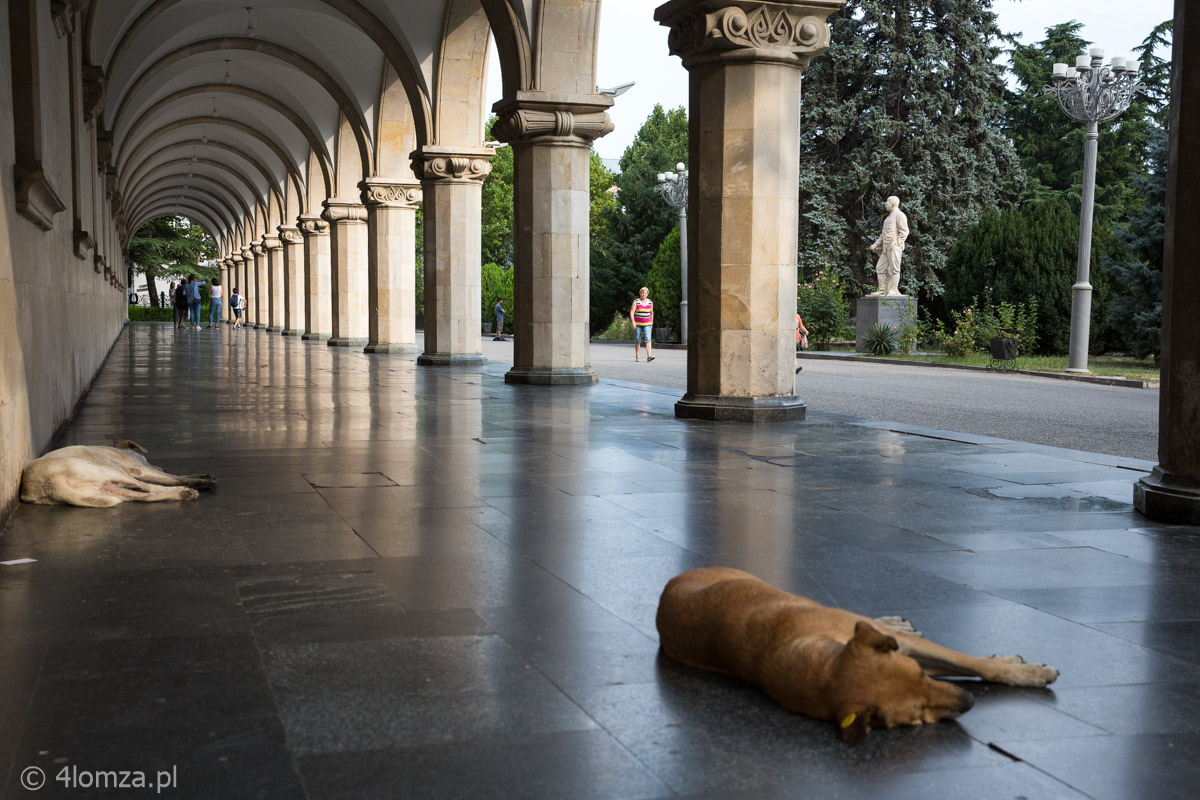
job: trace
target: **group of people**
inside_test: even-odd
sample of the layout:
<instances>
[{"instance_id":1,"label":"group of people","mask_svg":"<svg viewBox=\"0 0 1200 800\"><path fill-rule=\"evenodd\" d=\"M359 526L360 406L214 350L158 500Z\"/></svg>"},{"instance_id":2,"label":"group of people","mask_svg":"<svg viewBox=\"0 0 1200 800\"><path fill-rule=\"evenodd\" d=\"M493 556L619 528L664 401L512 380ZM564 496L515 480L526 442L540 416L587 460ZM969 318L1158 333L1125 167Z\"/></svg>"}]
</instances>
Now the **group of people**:
<instances>
[{"instance_id":1,"label":"group of people","mask_svg":"<svg viewBox=\"0 0 1200 800\"><path fill-rule=\"evenodd\" d=\"M194 276L190 276L185 280L171 284L170 290L174 311L174 320L177 328L188 328L200 329L201 310L202 300L199 287L207 285L206 281L199 280ZM222 321L224 290L219 279L214 279L209 289L209 315L207 328L219 327ZM239 294L236 286L230 299L231 308L235 318L234 328L242 328L241 321L245 306L245 298Z\"/></svg>"}]
</instances>

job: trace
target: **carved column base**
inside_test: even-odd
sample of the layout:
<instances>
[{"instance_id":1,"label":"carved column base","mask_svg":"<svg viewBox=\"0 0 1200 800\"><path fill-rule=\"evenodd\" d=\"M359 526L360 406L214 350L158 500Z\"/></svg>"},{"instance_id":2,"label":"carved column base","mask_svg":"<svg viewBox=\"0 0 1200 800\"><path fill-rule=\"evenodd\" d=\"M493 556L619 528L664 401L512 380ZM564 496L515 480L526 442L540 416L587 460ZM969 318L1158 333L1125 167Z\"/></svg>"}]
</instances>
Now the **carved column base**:
<instances>
[{"instance_id":1,"label":"carved column base","mask_svg":"<svg viewBox=\"0 0 1200 800\"><path fill-rule=\"evenodd\" d=\"M1161 465L1155 467L1151 475L1138 481L1134 487L1134 506L1138 512L1153 520L1175 524L1190 525L1200 525L1200 481L1193 476L1167 471Z\"/></svg>"},{"instance_id":2,"label":"carved column base","mask_svg":"<svg viewBox=\"0 0 1200 800\"><path fill-rule=\"evenodd\" d=\"M743 397L700 395L688 393L675 405L675 414L677 418L724 422L783 422L804 420L806 416L806 406L797 395L758 397Z\"/></svg>"},{"instance_id":3,"label":"carved column base","mask_svg":"<svg viewBox=\"0 0 1200 800\"><path fill-rule=\"evenodd\" d=\"M330 339L332 335L325 333L320 333L306 332L301 335L301 339L304 341L316 341L323 342Z\"/></svg>"},{"instance_id":4,"label":"carved column base","mask_svg":"<svg viewBox=\"0 0 1200 800\"><path fill-rule=\"evenodd\" d=\"M286 329L286 328L281 331L281 336L299 336L304 332L300 329Z\"/></svg>"},{"instance_id":5,"label":"carved column base","mask_svg":"<svg viewBox=\"0 0 1200 800\"><path fill-rule=\"evenodd\" d=\"M365 337L342 337L332 337L327 340L327 345L333 347L352 347L363 346L367 344L369 340Z\"/></svg>"},{"instance_id":6,"label":"carved column base","mask_svg":"<svg viewBox=\"0 0 1200 800\"><path fill-rule=\"evenodd\" d=\"M364 353L379 354L415 355L421 352L421 347L415 344L377 343L368 343L363 350Z\"/></svg>"},{"instance_id":7,"label":"carved column base","mask_svg":"<svg viewBox=\"0 0 1200 800\"><path fill-rule=\"evenodd\" d=\"M513 367L505 376L505 382L509 384L536 385L595 385L598 381L598 374L589 366L575 368Z\"/></svg>"},{"instance_id":8,"label":"carved column base","mask_svg":"<svg viewBox=\"0 0 1200 800\"><path fill-rule=\"evenodd\" d=\"M461 353L446 354L434 353L424 353L417 358L417 365L428 366L449 366L470 367L486 365L488 363L486 357L481 354Z\"/></svg>"}]
</instances>

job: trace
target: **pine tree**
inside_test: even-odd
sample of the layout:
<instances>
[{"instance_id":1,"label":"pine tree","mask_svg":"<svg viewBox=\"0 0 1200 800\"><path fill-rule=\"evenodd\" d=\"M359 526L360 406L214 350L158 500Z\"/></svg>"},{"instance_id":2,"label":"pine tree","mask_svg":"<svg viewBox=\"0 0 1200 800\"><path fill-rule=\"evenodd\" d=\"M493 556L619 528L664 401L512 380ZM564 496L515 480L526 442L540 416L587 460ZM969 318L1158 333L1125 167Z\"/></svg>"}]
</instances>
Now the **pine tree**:
<instances>
[{"instance_id":1,"label":"pine tree","mask_svg":"<svg viewBox=\"0 0 1200 800\"><path fill-rule=\"evenodd\" d=\"M1154 127L1150 135L1149 173L1134 181L1133 192L1143 198L1143 206L1115 230L1123 252L1106 260L1105 265L1112 278L1114 296L1108 317L1113 331L1125 348L1140 358L1159 355L1161 347L1162 278L1168 138L1167 128L1169 109L1171 64L1156 53L1170 50L1174 20L1167 20L1156 27L1135 51L1142 63L1142 82L1146 87L1146 101Z\"/></svg>"},{"instance_id":2,"label":"pine tree","mask_svg":"<svg viewBox=\"0 0 1200 800\"><path fill-rule=\"evenodd\" d=\"M802 107L799 262L806 275L831 268L857 285L874 284L874 258L868 248L878 234L887 196L898 195L911 227L902 272L902 289L940 295L946 257L960 233L979 219L982 213L1007 201L1024 183L1015 152L1001 133L1003 69L994 62L1001 52L996 42L1003 41L990 0L850 0L830 17L833 43L829 52L814 61L804 74Z\"/></svg>"}]
</instances>

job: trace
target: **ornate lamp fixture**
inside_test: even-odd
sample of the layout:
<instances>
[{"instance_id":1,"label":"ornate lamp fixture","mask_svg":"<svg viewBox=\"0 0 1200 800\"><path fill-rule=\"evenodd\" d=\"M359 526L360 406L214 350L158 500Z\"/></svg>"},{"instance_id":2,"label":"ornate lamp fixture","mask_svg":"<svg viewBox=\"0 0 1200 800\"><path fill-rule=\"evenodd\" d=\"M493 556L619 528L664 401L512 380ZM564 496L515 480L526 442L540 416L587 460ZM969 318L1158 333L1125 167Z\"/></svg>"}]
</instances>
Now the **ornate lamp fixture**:
<instances>
[{"instance_id":1,"label":"ornate lamp fixture","mask_svg":"<svg viewBox=\"0 0 1200 800\"><path fill-rule=\"evenodd\" d=\"M685 346L688 342L687 259L687 230L686 226L688 198L689 174L683 162L676 164L678 172L658 173L656 189L668 204L680 211L681 287L680 320L681 332L680 340Z\"/></svg>"},{"instance_id":2,"label":"ornate lamp fixture","mask_svg":"<svg viewBox=\"0 0 1200 800\"><path fill-rule=\"evenodd\" d=\"M1044 93L1053 94L1062 110L1071 118L1087 124L1076 283L1073 287L1073 296L1068 365L1066 372L1087 372L1091 303L1090 262L1099 123L1113 119L1127 109L1137 93L1146 91L1138 79L1139 61L1114 57L1108 67L1102 66L1104 52L1103 48L1092 48L1087 55L1078 55L1075 68L1062 63L1053 64L1052 83L1044 87Z\"/></svg>"}]
</instances>

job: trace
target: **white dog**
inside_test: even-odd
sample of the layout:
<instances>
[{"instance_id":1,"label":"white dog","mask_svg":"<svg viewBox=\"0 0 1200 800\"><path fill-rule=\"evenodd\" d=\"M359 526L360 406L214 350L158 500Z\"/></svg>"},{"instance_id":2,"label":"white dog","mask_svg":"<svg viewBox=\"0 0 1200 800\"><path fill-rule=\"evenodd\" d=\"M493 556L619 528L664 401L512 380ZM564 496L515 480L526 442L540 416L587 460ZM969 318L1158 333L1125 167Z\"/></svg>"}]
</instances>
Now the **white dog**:
<instances>
[{"instance_id":1,"label":"white dog","mask_svg":"<svg viewBox=\"0 0 1200 800\"><path fill-rule=\"evenodd\" d=\"M211 475L174 476L151 466L143 456L148 451L132 441L123 441L115 447L99 446L71 446L52 451L26 465L22 474L21 500L26 503L108 507L127 501L149 502L167 500L191 500L198 496L197 489L213 489L218 481Z\"/></svg>"}]
</instances>

